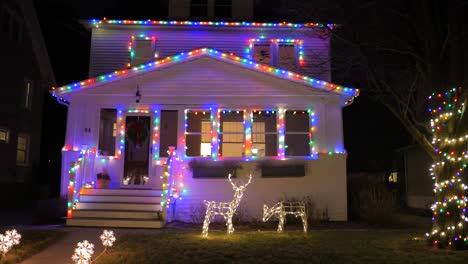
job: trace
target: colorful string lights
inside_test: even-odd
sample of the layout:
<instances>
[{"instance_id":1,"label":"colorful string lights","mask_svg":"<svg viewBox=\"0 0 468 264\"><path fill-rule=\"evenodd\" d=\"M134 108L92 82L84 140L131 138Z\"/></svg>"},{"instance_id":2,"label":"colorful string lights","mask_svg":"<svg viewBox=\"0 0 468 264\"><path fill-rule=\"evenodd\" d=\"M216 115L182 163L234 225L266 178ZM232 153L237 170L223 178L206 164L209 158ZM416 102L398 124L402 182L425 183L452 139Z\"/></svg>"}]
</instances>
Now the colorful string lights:
<instances>
[{"instance_id":1,"label":"colorful string lights","mask_svg":"<svg viewBox=\"0 0 468 264\"><path fill-rule=\"evenodd\" d=\"M254 45L257 43L270 43L278 45L279 44L290 44L295 45L296 49L298 65L300 66L304 66L305 65L304 56L303 44L303 40L297 39L267 39L263 37L258 38L248 39L248 47L246 50L246 57L251 60L254 60L254 55L253 53L254 49Z\"/></svg>"},{"instance_id":2,"label":"colorful string lights","mask_svg":"<svg viewBox=\"0 0 468 264\"><path fill-rule=\"evenodd\" d=\"M206 55L210 56L214 58L240 65L248 68L257 70L272 75L297 82L319 89L355 97L359 95L359 90L330 83L286 70L274 67L264 64L260 64L248 59L225 53L212 49L206 48L202 48L187 52L183 52L176 55L136 66L129 69L119 70L93 78L70 84L65 86L58 87L52 87L51 91L54 96L62 98L62 96L70 92L86 88L90 88L112 81L123 79L136 74L169 66L182 61L191 59Z\"/></svg>"},{"instance_id":3,"label":"colorful string lights","mask_svg":"<svg viewBox=\"0 0 468 264\"><path fill-rule=\"evenodd\" d=\"M152 55L155 49L155 45L156 37L154 36L148 36L144 34L140 34L138 35L132 35L131 37L131 41L128 42L128 49L130 56L130 60L127 64L127 68L131 68L134 64L135 65L139 63L135 63L137 54L136 53L136 42L139 41L151 41L151 51ZM154 54L154 58L157 58L157 54L155 52Z\"/></svg>"},{"instance_id":4,"label":"colorful string lights","mask_svg":"<svg viewBox=\"0 0 468 264\"><path fill-rule=\"evenodd\" d=\"M465 142L465 136L460 136L461 133L466 133L466 131L457 131L456 126L462 116L464 106L463 102L458 102L462 90L454 88L447 92L442 94L434 94L428 98L434 104L439 104L429 108L429 112L434 116L431 120L431 126L434 136L432 142L436 152L441 159L430 167L430 175L435 182L433 190L436 198L436 201L431 208L433 212L433 228L431 233L426 234L434 246L441 247L449 247L457 249L464 249L468 248L468 216L467 212L468 198L468 187L464 182L467 176L467 167L468 153L467 146Z\"/></svg>"},{"instance_id":5,"label":"colorful string lights","mask_svg":"<svg viewBox=\"0 0 468 264\"><path fill-rule=\"evenodd\" d=\"M226 22L218 21L220 22L202 21L167 21L145 20L109 20L105 18L101 20L97 19L93 19L89 20L90 24L96 27L100 27L107 24L112 25L132 25L151 26L155 25L172 26L193 26L197 27L204 26L213 27L211 26L222 27L272 27L289 28L318 27L322 27L326 26L333 29L333 24L327 24L311 23L299 24L282 22L276 23L268 23L246 22Z\"/></svg>"}]
</instances>

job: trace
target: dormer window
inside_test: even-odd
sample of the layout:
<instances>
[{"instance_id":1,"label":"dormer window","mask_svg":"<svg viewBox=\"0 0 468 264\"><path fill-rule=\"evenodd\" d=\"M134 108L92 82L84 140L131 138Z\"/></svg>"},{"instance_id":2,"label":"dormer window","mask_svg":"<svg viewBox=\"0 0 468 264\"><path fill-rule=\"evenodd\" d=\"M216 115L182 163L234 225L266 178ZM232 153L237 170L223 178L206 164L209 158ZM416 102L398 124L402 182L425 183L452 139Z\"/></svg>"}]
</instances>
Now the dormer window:
<instances>
[{"instance_id":1,"label":"dormer window","mask_svg":"<svg viewBox=\"0 0 468 264\"><path fill-rule=\"evenodd\" d=\"M303 51L302 40L290 39L272 39L258 38L258 39L249 39L249 47L247 50L247 57L262 64L267 64L294 71L300 66L304 65Z\"/></svg>"},{"instance_id":2,"label":"dormer window","mask_svg":"<svg viewBox=\"0 0 468 264\"><path fill-rule=\"evenodd\" d=\"M193 17L207 17L208 15L208 0L191 0L190 7L190 16Z\"/></svg>"},{"instance_id":3,"label":"dormer window","mask_svg":"<svg viewBox=\"0 0 468 264\"><path fill-rule=\"evenodd\" d=\"M130 67L142 64L155 59L157 56L155 49L155 42L156 38L154 36L150 37L143 34L136 36L132 36L131 42L129 42L128 47L130 54L130 61L127 65L127 67Z\"/></svg>"}]
</instances>

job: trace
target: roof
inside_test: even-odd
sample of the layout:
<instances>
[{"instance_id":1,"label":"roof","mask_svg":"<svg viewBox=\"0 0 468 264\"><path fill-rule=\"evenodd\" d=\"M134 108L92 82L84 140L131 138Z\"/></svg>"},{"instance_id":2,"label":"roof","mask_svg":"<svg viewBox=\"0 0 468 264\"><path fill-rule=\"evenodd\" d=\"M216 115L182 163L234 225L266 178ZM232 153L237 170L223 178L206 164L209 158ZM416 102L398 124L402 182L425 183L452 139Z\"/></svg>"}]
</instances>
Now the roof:
<instances>
[{"instance_id":1,"label":"roof","mask_svg":"<svg viewBox=\"0 0 468 264\"><path fill-rule=\"evenodd\" d=\"M172 21L150 20L123 20L107 19L105 18L101 20L99 19L91 19L85 22L92 26L97 27L104 25L127 25L150 26L160 25L165 26L184 26L207 27L249 27L256 28L260 27L277 28L303 28L324 27L333 28L333 24L307 23L302 24L282 22L277 22L273 23L269 22L243 22L203 21Z\"/></svg>"},{"instance_id":2,"label":"roof","mask_svg":"<svg viewBox=\"0 0 468 264\"><path fill-rule=\"evenodd\" d=\"M271 65L260 64L254 61L234 55L221 52L217 50L209 48L201 48L187 52L183 52L173 56L142 64L129 69L125 69L119 70L102 75L59 87L52 87L51 92L53 95L60 98L65 95L83 89L90 89L112 82L118 81L151 71L155 71L164 68L189 60L202 56L207 56L253 70L312 87L316 89L343 95L350 101L359 95L359 90L353 88L341 86L336 84L313 78L283 69L270 66Z\"/></svg>"}]
</instances>

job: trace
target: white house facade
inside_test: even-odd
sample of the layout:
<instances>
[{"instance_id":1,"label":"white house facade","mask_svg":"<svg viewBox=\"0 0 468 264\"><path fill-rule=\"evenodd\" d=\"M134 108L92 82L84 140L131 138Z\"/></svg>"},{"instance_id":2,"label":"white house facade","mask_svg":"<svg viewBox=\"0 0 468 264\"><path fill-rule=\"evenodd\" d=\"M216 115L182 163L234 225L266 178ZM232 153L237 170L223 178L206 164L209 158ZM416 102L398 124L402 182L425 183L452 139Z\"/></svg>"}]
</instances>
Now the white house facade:
<instances>
[{"instance_id":1,"label":"white house facade","mask_svg":"<svg viewBox=\"0 0 468 264\"><path fill-rule=\"evenodd\" d=\"M69 104L65 144L63 149L61 194L69 199L67 224L91 226L161 227L168 221L198 222L204 215L203 200L229 201L233 200L233 192L226 176L230 172L241 182L249 173L253 176L239 207L243 220L262 219L262 204L270 205L285 199L308 199L314 202L314 212L308 213L335 221L347 221L346 154L343 143L342 108L358 96L359 90L330 83L330 65L324 62L329 59L329 40L323 37L323 25L314 24L148 21L106 20L93 20L85 22L92 30L90 79L51 89L58 99ZM101 186L103 175L111 176L109 186Z\"/></svg>"}]
</instances>

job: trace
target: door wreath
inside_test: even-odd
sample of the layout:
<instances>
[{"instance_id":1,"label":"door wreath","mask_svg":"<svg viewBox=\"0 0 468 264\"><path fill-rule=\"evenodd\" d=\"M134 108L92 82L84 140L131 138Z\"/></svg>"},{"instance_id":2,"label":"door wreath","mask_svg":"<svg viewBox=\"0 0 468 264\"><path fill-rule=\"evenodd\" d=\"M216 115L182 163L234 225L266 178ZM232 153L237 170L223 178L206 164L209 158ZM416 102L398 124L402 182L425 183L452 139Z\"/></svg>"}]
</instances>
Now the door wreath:
<instances>
[{"instance_id":1,"label":"door wreath","mask_svg":"<svg viewBox=\"0 0 468 264\"><path fill-rule=\"evenodd\" d=\"M126 134L127 139L132 142L135 146L136 148L140 148L141 146L147 142L149 132L147 127L145 127L145 123L142 120L138 119L136 120L131 122L127 125Z\"/></svg>"}]
</instances>

